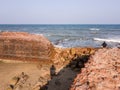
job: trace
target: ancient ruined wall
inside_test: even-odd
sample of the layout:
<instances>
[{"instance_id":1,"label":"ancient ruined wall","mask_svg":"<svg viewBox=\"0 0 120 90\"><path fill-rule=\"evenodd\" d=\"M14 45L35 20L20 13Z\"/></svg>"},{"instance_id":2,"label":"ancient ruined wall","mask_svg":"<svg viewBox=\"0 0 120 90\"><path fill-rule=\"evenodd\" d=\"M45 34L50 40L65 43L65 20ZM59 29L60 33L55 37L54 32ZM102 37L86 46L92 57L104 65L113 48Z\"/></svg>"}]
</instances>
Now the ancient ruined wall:
<instances>
[{"instance_id":1,"label":"ancient ruined wall","mask_svg":"<svg viewBox=\"0 0 120 90\"><path fill-rule=\"evenodd\" d=\"M20 58L24 59L22 58L28 59L26 58L33 59L31 58L36 59L49 59L54 56L54 48L52 44L44 37L41 35L35 35L23 32L1 32L0 35L0 57L3 58L14 58L12 57L16 58Z\"/></svg>"}]
</instances>

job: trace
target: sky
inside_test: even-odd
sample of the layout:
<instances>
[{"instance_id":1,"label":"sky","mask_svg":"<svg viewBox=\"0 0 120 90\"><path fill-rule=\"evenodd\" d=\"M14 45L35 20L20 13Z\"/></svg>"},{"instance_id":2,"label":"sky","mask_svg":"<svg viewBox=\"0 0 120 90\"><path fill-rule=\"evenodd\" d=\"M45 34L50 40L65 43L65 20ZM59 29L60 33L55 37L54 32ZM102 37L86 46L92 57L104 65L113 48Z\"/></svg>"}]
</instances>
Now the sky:
<instances>
[{"instance_id":1,"label":"sky","mask_svg":"<svg viewBox=\"0 0 120 90\"><path fill-rule=\"evenodd\" d=\"M0 0L0 24L120 24L120 0Z\"/></svg>"}]
</instances>

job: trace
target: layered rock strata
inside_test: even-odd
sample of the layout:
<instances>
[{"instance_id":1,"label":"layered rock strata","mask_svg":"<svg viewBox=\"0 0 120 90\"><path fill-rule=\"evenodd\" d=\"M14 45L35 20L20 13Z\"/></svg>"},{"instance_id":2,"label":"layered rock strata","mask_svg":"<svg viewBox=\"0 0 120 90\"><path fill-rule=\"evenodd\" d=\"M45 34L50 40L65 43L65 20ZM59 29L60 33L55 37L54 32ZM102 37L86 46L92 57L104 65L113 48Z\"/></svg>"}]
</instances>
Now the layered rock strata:
<instances>
[{"instance_id":1,"label":"layered rock strata","mask_svg":"<svg viewBox=\"0 0 120 90\"><path fill-rule=\"evenodd\" d=\"M28 34L30 33L22 32L1 32L0 35L0 58L5 59L20 60L24 60L22 61L28 60L32 60L51 59L53 57L54 57L55 52L54 51L54 47L49 40L47 40L44 36L40 35Z\"/></svg>"}]
</instances>

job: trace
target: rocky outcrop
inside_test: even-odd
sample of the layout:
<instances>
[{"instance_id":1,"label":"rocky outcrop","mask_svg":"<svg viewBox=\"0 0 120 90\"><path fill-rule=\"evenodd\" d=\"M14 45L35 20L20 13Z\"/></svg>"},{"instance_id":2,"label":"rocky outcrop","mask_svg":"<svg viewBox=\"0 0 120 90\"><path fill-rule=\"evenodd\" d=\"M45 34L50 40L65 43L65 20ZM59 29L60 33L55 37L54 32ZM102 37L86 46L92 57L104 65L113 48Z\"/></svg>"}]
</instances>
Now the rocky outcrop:
<instances>
[{"instance_id":1,"label":"rocky outcrop","mask_svg":"<svg viewBox=\"0 0 120 90\"><path fill-rule=\"evenodd\" d=\"M49 59L53 58L55 53L54 48L54 47L49 40L47 40L44 36L40 35L28 34L30 33L22 32L1 32L0 35L0 58L5 59L20 60L24 60L22 61L29 60L34 60Z\"/></svg>"},{"instance_id":2,"label":"rocky outcrop","mask_svg":"<svg viewBox=\"0 0 120 90\"><path fill-rule=\"evenodd\" d=\"M118 48L115 48L111 49L102 49L98 50L95 54L91 56L90 60L85 64L85 66L80 73L81 74L78 74L73 83L73 85L72 85L70 90L120 90L120 49Z\"/></svg>"},{"instance_id":3,"label":"rocky outcrop","mask_svg":"<svg viewBox=\"0 0 120 90\"><path fill-rule=\"evenodd\" d=\"M46 38L41 35L36 35L23 32L1 32L0 35L0 59L8 59L10 61L18 60L21 61L39 61L41 62L37 62L37 67L36 69L39 69L40 73L38 73L38 76L39 76L41 72L41 75L38 81L35 81L37 82L33 84L33 78L29 77L28 76L32 76L33 73L36 73L31 70L36 70L27 68L26 70L29 70L25 72L31 71L31 73L30 74L28 73L27 78L23 73L19 76L17 76L13 77L8 85L8 90L28 90L28 88L32 88L33 90L37 90L42 89L40 90L45 90L44 87L45 89L47 84L48 88L53 88L51 89L49 90L57 90L56 88L58 88L61 90L65 90L69 88L72 82L72 81L78 72L79 71L80 71L82 67L85 67L83 65L88 59L90 55L94 54L97 49L89 47L85 47L83 48L79 47L73 48L57 48L52 45ZM52 64L55 68L53 76L52 78L51 69ZM17 70L20 71L18 68L16 71L14 69L15 73ZM55 83L56 87L55 89L54 87L53 89ZM60 88L59 85L64 86ZM34 76L35 78L37 75L37 74ZM53 85L52 87L50 86Z\"/></svg>"},{"instance_id":4,"label":"rocky outcrop","mask_svg":"<svg viewBox=\"0 0 120 90\"><path fill-rule=\"evenodd\" d=\"M56 58L52 59L53 64L60 68L60 67L64 66L63 67L69 64L70 64L70 62L76 59L77 58L78 58L91 55L95 53L96 50L99 50L97 48L85 47L84 48L80 47L75 47L77 48L55 48L56 54L55 53L55 57Z\"/></svg>"}]
</instances>

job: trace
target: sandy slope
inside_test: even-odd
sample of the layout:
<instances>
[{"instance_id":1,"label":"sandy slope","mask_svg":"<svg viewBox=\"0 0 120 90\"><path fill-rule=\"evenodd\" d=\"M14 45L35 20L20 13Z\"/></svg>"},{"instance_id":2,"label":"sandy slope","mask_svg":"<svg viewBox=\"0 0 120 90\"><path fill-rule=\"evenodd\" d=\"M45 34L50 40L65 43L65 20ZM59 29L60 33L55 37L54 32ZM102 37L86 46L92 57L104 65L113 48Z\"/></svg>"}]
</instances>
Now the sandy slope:
<instances>
[{"instance_id":1,"label":"sandy slope","mask_svg":"<svg viewBox=\"0 0 120 90\"><path fill-rule=\"evenodd\" d=\"M39 77L42 76L43 72L42 74L41 71L37 68L36 64L29 64L23 63L25 64L21 63L0 63L0 90L4 90L7 85L8 85L10 80L11 80L12 77L17 76L20 74L22 73L20 72L25 72L28 76L29 74L29 81L31 85L33 85L37 82Z\"/></svg>"},{"instance_id":2,"label":"sandy slope","mask_svg":"<svg viewBox=\"0 0 120 90\"><path fill-rule=\"evenodd\" d=\"M34 89L34 88L38 83L40 79L39 79L40 77L44 78L43 83L44 81L43 85L46 85L48 89L49 90L68 90L68 89L72 83L74 78L75 78L78 73L78 72L75 71L68 67L62 68L56 76L54 76L50 81L49 72L49 70L44 68L38 69L37 64L33 63L35 64L25 63L0 63L0 90L6 90L7 86L8 87L10 83L9 83L13 77L18 76L22 73L20 72L25 72L29 77L29 78L25 83L23 87L24 88L18 89L18 90L40 90L38 89ZM13 90L17 90L17 89L15 89ZM49 79L49 82L46 81L48 81ZM44 88L43 90L45 90Z\"/></svg>"}]
</instances>

